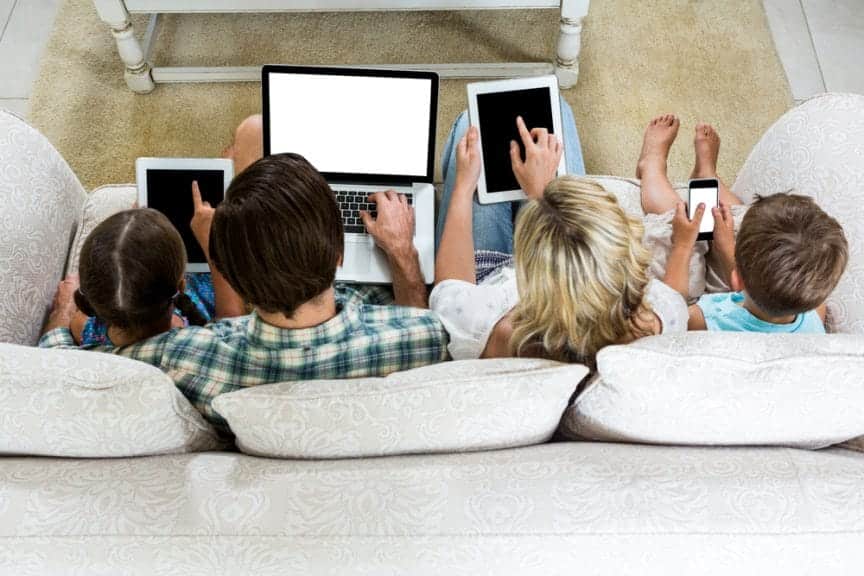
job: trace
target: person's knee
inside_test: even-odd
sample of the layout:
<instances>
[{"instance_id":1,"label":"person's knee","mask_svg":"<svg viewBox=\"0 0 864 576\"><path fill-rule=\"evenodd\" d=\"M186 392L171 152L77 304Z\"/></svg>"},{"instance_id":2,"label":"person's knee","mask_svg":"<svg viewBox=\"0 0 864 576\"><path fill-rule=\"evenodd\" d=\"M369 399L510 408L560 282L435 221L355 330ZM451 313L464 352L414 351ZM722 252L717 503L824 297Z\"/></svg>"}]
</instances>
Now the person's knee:
<instances>
[{"instance_id":1,"label":"person's knee","mask_svg":"<svg viewBox=\"0 0 864 576\"><path fill-rule=\"evenodd\" d=\"M235 132L235 142L251 141L255 141L261 138L263 134L263 118L261 114L253 114L244 119L238 126Z\"/></svg>"}]
</instances>

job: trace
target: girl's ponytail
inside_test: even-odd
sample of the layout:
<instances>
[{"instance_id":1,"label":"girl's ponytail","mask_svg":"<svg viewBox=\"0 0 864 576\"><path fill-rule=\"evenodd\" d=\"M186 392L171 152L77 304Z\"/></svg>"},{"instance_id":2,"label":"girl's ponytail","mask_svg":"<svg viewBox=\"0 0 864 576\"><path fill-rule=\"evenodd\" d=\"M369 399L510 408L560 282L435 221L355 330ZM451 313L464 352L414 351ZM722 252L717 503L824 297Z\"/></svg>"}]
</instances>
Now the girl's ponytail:
<instances>
[{"instance_id":1,"label":"girl's ponytail","mask_svg":"<svg viewBox=\"0 0 864 576\"><path fill-rule=\"evenodd\" d=\"M200 311L188 295L184 292L179 292L174 298L174 303L175 305L187 319L190 325L203 326L207 324L208 320Z\"/></svg>"}]
</instances>

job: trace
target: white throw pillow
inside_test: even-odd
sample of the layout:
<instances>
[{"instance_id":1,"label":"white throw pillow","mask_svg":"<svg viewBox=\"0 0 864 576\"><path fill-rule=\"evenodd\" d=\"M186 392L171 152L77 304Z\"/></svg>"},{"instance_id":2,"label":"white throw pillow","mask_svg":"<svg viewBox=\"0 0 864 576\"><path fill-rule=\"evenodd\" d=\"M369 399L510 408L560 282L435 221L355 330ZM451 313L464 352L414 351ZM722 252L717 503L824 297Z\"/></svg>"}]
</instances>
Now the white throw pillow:
<instances>
[{"instance_id":1,"label":"white throw pillow","mask_svg":"<svg viewBox=\"0 0 864 576\"><path fill-rule=\"evenodd\" d=\"M214 409L228 421L241 450L249 454L289 458L328 458L363 457L415 453L458 452L524 446L548 441L555 432L572 393L588 371L584 366L530 359L504 359L449 362L393 374L385 378L293 382L259 386L219 396L213 401Z\"/></svg>"},{"instance_id":2,"label":"white throw pillow","mask_svg":"<svg viewBox=\"0 0 864 576\"><path fill-rule=\"evenodd\" d=\"M133 360L109 354L75 350L55 350L0 344L0 453L69 457L121 457L196 451L218 448L221 444L214 430L191 405L167 375L156 368Z\"/></svg>"},{"instance_id":3,"label":"white throw pillow","mask_svg":"<svg viewBox=\"0 0 864 576\"><path fill-rule=\"evenodd\" d=\"M598 377L586 387L564 417L563 430L566 436L598 440L691 445L777 445L817 448L839 443L864 434L864 337L852 335L774 335L747 333L692 332L684 335L648 337L626 346L608 346L597 355Z\"/></svg>"}]
</instances>

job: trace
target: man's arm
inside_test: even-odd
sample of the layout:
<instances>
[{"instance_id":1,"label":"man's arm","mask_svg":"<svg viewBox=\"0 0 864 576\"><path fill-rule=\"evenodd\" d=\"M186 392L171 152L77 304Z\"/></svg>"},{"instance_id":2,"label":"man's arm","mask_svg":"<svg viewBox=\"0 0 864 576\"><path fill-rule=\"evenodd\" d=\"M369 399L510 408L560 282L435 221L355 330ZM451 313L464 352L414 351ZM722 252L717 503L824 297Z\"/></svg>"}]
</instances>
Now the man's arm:
<instances>
[{"instance_id":1,"label":"man's arm","mask_svg":"<svg viewBox=\"0 0 864 576\"><path fill-rule=\"evenodd\" d=\"M391 271L393 283L394 301L395 305L423 308L428 308L428 296L420 266L418 254L413 242L415 220L413 208L409 205L405 196L390 190L370 195L369 201L376 203L378 216L374 220L368 212L361 211L361 217L369 233L387 256Z\"/></svg>"},{"instance_id":2,"label":"man's arm","mask_svg":"<svg viewBox=\"0 0 864 576\"><path fill-rule=\"evenodd\" d=\"M217 319L241 316L246 314L245 302L234 290L212 263L209 248L209 239L214 210L208 202L203 202L197 182L193 182L192 187L194 214L190 226L196 239L203 251L210 267L215 299L215 315Z\"/></svg>"}]
</instances>

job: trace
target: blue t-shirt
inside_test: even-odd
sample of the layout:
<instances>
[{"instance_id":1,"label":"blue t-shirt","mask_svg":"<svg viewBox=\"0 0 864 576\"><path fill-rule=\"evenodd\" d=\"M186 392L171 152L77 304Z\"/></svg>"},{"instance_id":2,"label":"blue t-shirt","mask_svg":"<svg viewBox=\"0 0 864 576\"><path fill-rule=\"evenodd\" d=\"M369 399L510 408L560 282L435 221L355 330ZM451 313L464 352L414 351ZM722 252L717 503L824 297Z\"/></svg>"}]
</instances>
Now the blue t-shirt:
<instances>
[{"instance_id":1,"label":"blue t-shirt","mask_svg":"<svg viewBox=\"0 0 864 576\"><path fill-rule=\"evenodd\" d=\"M740 292L705 294L697 302L704 316L706 326L709 331L728 331L747 332L825 334L825 328L816 310L797 315L793 322L786 324L778 324L767 322L756 317L742 305L744 298L744 294Z\"/></svg>"}]
</instances>

